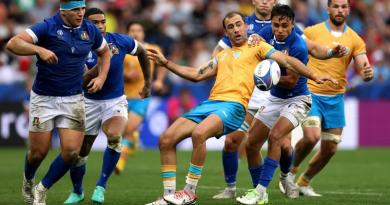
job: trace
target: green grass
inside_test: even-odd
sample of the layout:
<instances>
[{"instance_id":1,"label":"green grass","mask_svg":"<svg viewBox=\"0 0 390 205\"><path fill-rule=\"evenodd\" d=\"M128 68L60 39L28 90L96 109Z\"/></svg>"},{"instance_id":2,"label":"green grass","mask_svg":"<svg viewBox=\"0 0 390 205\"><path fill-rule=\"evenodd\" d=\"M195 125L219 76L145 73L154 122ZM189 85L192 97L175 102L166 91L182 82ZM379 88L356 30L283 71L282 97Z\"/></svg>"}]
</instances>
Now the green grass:
<instances>
[{"instance_id":1,"label":"green grass","mask_svg":"<svg viewBox=\"0 0 390 205\"><path fill-rule=\"evenodd\" d=\"M351 151L339 151L325 170L316 177L313 185L318 192L325 196L318 198L310 198L304 197L294 200L289 200L279 193L275 179L269 187L270 204L319 204L349 204L354 205L359 204L390 204L390 179L389 175L390 165L390 149L362 149ZM135 205L148 203L160 196L162 192L159 169L159 153L155 151L141 151L129 159L125 172L120 176L113 175L110 179L106 193L106 204L119 205ZM25 150L19 149L1 149L0 154L1 158L0 165L0 205L22 204L21 191L21 185ZM198 204L208 204L212 205L227 204L236 204L234 200L227 200L221 201L210 199L214 194L223 189L224 184L220 152L209 152L202 178L199 184L198 195ZM102 152L95 152L90 155L84 182L84 188L87 199L81 204L91 204L89 200L100 171L102 156ZM72 188L67 174L48 192L47 204L62 204ZM182 188L190 157L190 152L178 152L178 188ZM245 160L241 160L238 181L239 195L250 187L250 180ZM54 150L50 153L41 166L37 174L37 181L44 175L58 151Z\"/></svg>"}]
</instances>

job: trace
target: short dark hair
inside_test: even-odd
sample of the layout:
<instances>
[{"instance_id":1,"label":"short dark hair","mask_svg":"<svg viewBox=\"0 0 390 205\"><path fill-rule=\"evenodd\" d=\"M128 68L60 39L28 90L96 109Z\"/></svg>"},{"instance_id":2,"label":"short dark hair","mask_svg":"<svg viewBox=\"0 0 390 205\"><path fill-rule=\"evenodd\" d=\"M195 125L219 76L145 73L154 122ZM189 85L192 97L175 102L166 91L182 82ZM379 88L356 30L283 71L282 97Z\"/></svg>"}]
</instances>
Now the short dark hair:
<instances>
[{"instance_id":1,"label":"short dark hair","mask_svg":"<svg viewBox=\"0 0 390 205\"><path fill-rule=\"evenodd\" d=\"M271 19L274 19L272 18L277 16L281 17L284 17L290 20L294 21L295 17L295 14L291 7L287 5L282 4L278 4L274 6L271 12Z\"/></svg>"},{"instance_id":2,"label":"short dark hair","mask_svg":"<svg viewBox=\"0 0 390 205\"><path fill-rule=\"evenodd\" d=\"M131 21L127 23L126 32L129 32L130 30L130 28L131 26L136 24L141 25L142 28L145 29L144 26L144 25L141 21L133 20L135 21Z\"/></svg>"},{"instance_id":3,"label":"short dark hair","mask_svg":"<svg viewBox=\"0 0 390 205\"><path fill-rule=\"evenodd\" d=\"M329 8L332 2L332 0L328 0L328 3L327 4ZM350 5L350 0L348 0L348 5Z\"/></svg>"},{"instance_id":4,"label":"short dark hair","mask_svg":"<svg viewBox=\"0 0 390 205\"><path fill-rule=\"evenodd\" d=\"M236 15L242 16L241 17L245 24L245 18L244 20L245 16L241 13L236 11L230 11L232 12L228 12L223 19L222 24L223 22L223 28L226 29L225 21L227 18L231 18Z\"/></svg>"},{"instance_id":5,"label":"short dark hair","mask_svg":"<svg viewBox=\"0 0 390 205\"><path fill-rule=\"evenodd\" d=\"M91 8L87 9L84 15L84 18L88 18L89 16L97 14L101 14L105 15L105 14L101 9L97 8Z\"/></svg>"}]
</instances>

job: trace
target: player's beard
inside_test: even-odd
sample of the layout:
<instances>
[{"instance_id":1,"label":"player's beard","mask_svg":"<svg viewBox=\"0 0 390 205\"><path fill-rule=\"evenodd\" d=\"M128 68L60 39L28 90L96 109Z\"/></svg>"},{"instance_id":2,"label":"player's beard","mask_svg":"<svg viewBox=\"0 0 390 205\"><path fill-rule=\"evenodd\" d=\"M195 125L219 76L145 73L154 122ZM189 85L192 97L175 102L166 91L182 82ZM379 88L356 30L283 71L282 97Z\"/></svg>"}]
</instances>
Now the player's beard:
<instances>
[{"instance_id":1,"label":"player's beard","mask_svg":"<svg viewBox=\"0 0 390 205\"><path fill-rule=\"evenodd\" d=\"M344 24L346 19L344 16L343 20L339 21L335 19L337 18L335 16L331 16L330 14L330 19L333 24L337 26L340 26Z\"/></svg>"}]
</instances>

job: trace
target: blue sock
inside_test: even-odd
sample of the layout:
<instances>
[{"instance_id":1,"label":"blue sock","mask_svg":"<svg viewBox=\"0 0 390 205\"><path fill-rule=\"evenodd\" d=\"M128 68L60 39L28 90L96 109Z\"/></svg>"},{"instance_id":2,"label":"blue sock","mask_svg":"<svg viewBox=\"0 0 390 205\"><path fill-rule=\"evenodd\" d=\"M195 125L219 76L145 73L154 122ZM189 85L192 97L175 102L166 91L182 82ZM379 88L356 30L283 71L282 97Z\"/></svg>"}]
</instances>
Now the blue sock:
<instances>
[{"instance_id":1,"label":"blue sock","mask_svg":"<svg viewBox=\"0 0 390 205\"><path fill-rule=\"evenodd\" d=\"M71 164L66 163L60 154L52 163L48 171L44 177L41 182L42 182L43 186L48 189L55 183L63 176L64 176L71 166Z\"/></svg>"},{"instance_id":2,"label":"blue sock","mask_svg":"<svg viewBox=\"0 0 390 205\"><path fill-rule=\"evenodd\" d=\"M280 169L282 173L287 174L290 170L292 163L292 162L294 158L294 150L292 147L292 151L291 155L287 155L283 154L283 151L280 159Z\"/></svg>"},{"instance_id":3,"label":"blue sock","mask_svg":"<svg viewBox=\"0 0 390 205\"><path fill-rule=\"evenodd\" d=\"M70 169L70 175L73 185L73 192L80 195L83 193L82 181L86 171L86 165L84 164L80 166L72 166Z\"/></svg>"},{"instance_id":4,"label":"blue sock","mask_svg":"<svg viewBox=\"0 0 390 205\"><path fill-rule=\"evenodd\" d=\"M228 186L235 186L236 182L236 177L238 169L238 153L237 151L233 152L229 152L223 151L222 157L223 159L223 164L225 180Z\"/></svg>"},{"instance_id":5,"label":"blue sock","mask_svg":"<svg viewBox=\"0 0 390 205\"><path fill-rule=\"evenodd\" d=\"M37 165L31 165L28 161L28 157L26 153L25 160L24 170L24 174L26 178L26 179L31 180L33 178L34 178L36 172L39 166L39 164Z\"/></svg>"},{"instance_id":6,"label":"blue sock","mask_svg":"<svg viewBox=\"0 0 390 205\"><path fill-rule=\"evenodd\" d=\"M97 186L100 186L105 188L109 177L110 177L119 159L120 155L120 153L114 150L107 147L104 153L103 160L102 170L101 175L97 183Z\"/></svg>"},{"instance_id":7,"label":"blue sock","mask_svg":"<svg viewBox=\"0 0 390 205\"><path fill-rule=\"evenodd\" d=\"M253 167L249 168L249 170L251 177L253 185L253 187L256 187L259 181L260 176L262 172L263 166L261 163L258 167Z\"/></svg>"},{"instance_id":8,"label":"blue sock","mask_svg":"<svg viewBox=\"0 0 390 205\"><path fill-rule=\"evenodd\" d=\"M269 187L268 186L272 179L275 171L278 166L278 161L272 159L268 157L266 157L264 161L263 170L260 176L259 184L260 184L265 187Z\"/></svg>"}]
</instances>

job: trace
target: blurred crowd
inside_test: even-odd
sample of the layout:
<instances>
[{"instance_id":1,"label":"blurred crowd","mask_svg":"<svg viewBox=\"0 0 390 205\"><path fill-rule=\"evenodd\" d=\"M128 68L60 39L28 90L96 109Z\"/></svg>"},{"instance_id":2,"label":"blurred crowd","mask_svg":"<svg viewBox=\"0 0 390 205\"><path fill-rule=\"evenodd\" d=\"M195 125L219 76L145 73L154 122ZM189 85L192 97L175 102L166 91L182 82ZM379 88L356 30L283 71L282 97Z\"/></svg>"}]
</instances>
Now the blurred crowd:
<instances>
[{"instance_id":1,"label":"blurred crowd","mask_svg":"<svg viewBox=\"0 0 390 205\"><path fill-rule=\"evenodd\" d=\"M237 10L249 16L253 11L252 0L94 0L87 3L88 7L97 7L106 11L108 31L124 33L128 22L134 20L142 21L146 31L146 41L157 44L162 48L165 54L178 63L195 67L208 60L214 47L223 34L222 19L227 12ZM351 13L347 23L366 41L368 54L375 71L375 79L369 83L363 83L355 72L352 64L348 74L349 84L348 94L364 99L390 99L390 95L386 91L390 86L390 0L351 0ZM18 57L9 55L4 49L6 42L14 35L22 31L32 24L42 20L56 12L59 6L57 0L0 0L0 101L15 101L26 98L36 71L34 65L35 59L31 57ZM290 4L296 12L296 22L303 27L307 27L327 19L327 0L285 0L279 2ZM191 88L192 84L170 73L167 84L173 89L179 86ZM197 93L197 89L188 89ZM207 86L213 82L205 82Z\"/></svg>"}]
</instances>

